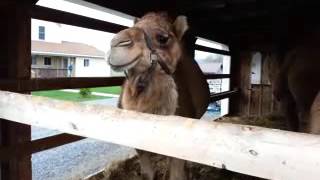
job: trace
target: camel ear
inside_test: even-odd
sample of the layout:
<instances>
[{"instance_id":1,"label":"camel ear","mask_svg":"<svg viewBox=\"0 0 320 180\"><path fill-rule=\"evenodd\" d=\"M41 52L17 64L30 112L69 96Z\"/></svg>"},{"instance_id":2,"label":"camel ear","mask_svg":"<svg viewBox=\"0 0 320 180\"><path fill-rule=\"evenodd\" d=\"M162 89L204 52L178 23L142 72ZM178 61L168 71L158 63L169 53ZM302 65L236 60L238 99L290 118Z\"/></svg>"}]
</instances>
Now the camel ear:
<instances>
[{"instance_id":1,"label":"camel ear","mask_svg":"<svg viewBox=\"0 0 320 180\"><path fill-rule=\"evenodd\" d=\"M187 20L187 17L185 16L178 16L173 24L176 34L177 38L180 40L181 40L184 34L188 29L189 28Z\"/></svg>"},{"instance_id":2,"label":"camel ear","mask_svg":"<svg viewBox=\"0 0 320 180\"><path fill-rule=\"evenodd\" d=\"M136 24L139 20L140 22L140 18L135 18L134 20L134 24Z\"/></svg>"}]
</instances>

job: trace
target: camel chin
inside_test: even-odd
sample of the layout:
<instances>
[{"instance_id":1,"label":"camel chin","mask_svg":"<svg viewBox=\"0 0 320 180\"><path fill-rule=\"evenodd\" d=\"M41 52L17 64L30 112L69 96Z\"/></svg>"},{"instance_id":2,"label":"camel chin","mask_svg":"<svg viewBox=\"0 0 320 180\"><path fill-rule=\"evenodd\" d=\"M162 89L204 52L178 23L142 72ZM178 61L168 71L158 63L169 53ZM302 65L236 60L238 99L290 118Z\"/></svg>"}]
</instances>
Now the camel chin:
<instances>
[{"instance_id":1,"label":"camel chin","mask_svg":"<svg viewBox=\"0 0 320 180\"><path fill-rule=\"evenodd\" d=\"M136 65L139 61L139 54L138 54L134 56L130 55L133 53L128 53L121 51L117 51L119 52L111 52L110 57L109 55L108 62L109 64L113 70L118 72L123 71L129 70L130 69L136 66Z\"/></svg>"},{"instance_id":2,"label":"camel chin","mask_svg":"<svg viewBox=\"0 0 320 180\"><path fill-rule=\"evenodd\" d=\"M109 64L113 70L119 72L128 70L136 66L136 65L139 61L139 59L137 58L135 59L134 59L130 61L126 64L120 65L114 65L110 63Z\"/></svg>"}]
</instances>

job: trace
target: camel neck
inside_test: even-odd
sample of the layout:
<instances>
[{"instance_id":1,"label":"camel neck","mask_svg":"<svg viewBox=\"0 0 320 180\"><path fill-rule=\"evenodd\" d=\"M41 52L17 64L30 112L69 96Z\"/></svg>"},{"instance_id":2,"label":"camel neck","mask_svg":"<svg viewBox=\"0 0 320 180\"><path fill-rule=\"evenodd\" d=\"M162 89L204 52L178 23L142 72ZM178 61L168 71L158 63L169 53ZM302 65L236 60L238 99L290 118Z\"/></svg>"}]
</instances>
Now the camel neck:
<instances>
[{"instance_id":1,"label":"camel neck","mask_svg":"<svg viewBox=\"0 0 320 180\"><path fill-rule=\"evenodd\" d=\"M146 71L146 72L134 75L128 78L127 80L131 87L136 88L135 90L136 94L134 94L138 96L142 93L145 93L145 91L148 91L153 89L153 86L156 86L157 83L168 81L170 79L172 79L172 76L167 74L163 72L151 71ZM160 88L162 87L157 87Z\"/></svg>"},{"instance_id":2,"label":"camel neck","mask_svg":"<svg viewBox=\"0 0 320 180\"><path fill-rule=\"evenodd\" d=\"M166 115L174 113L177 105L177 97L178 97L175 83L173 77L165 73L159 72L155 72L147 83L148 83L142 91L138 87L139 80L139 76L134 77L130 77L125 83L123 91L122 105L126 109L134 110L142 112L157 114L161 114Z\"/></svg>"}]
</instances>

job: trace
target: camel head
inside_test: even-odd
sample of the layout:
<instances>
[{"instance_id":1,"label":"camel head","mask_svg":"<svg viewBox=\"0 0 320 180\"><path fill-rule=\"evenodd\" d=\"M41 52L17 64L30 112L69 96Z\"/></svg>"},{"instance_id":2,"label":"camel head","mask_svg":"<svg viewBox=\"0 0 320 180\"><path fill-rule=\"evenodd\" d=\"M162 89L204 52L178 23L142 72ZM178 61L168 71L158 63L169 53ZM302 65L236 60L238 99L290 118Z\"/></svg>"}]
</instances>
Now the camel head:
<instances>
[{"instance_id":1,"label":"camel head","mask_svg":"<svg viewBox=\"0 0 320 180\"><path fill-rule=\"evenodd\" d=\"M113 70L118 71L125 71L131 74L136 74L146 72L152 65L155 71L163 71L169 74L173 73L182 54L181 41L182 37L188 28L186 17L182 16L177 17L175 21L170 21L169 17L164 13L148 13L140 19L137 19L133 27L121 31L111 40L111 48L110 55L108 59L108 62Z\"/></svg>"}]
</instances>

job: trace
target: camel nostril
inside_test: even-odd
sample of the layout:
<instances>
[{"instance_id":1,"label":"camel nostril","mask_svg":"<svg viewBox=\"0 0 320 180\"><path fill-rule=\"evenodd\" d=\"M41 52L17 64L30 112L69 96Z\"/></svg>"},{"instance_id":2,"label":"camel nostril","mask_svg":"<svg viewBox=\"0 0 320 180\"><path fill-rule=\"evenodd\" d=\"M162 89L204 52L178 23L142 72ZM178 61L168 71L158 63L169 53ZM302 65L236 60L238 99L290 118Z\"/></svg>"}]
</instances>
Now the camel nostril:
<instances>
[{"instance_id":1,"label":"camel nostril","mask_svg":"<svg viewBox=\"0 0 320 180\"><path fill-rule=\"evenodd\" d=\"M129 46L133 43L132 42L131 40L125 40L127 41L123 41L118 44L118 46Z\"/></svg>"},{"instance_id":2,"label":"camel nostril","mask_svg":"<svg viewBox=\"0 0 320 180\"><path fill-rule=\"evenodd\" d=\"M127 39L128 40L120 40L112 43L112 47L122 47L131 46L133 42L131 40Z\"/></svg>"}]
</instances>

